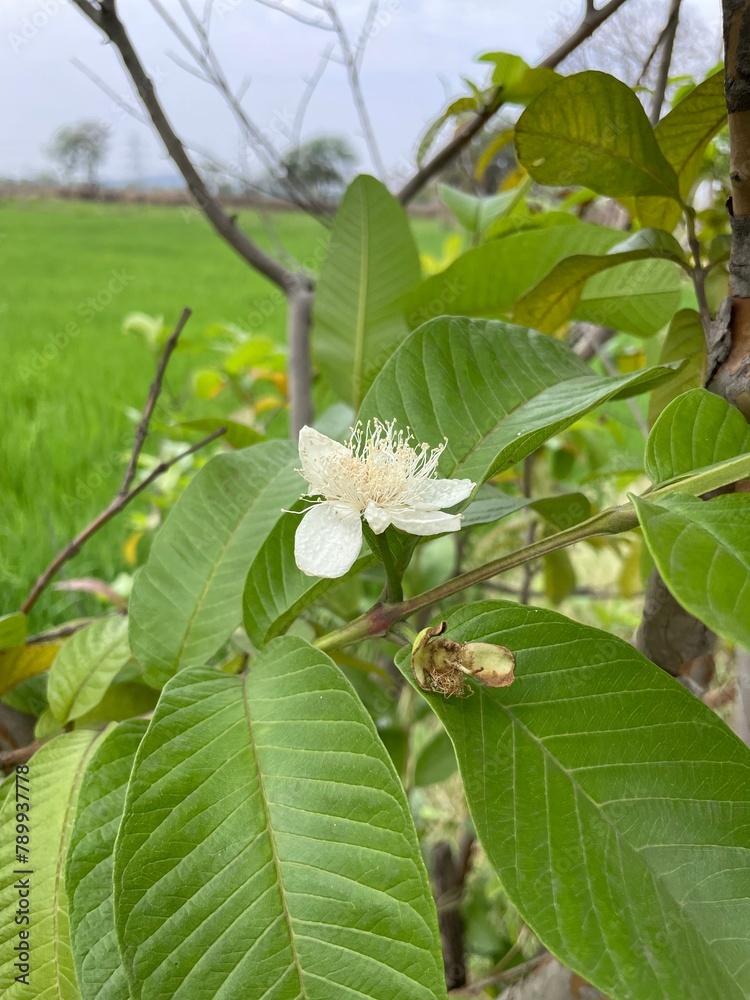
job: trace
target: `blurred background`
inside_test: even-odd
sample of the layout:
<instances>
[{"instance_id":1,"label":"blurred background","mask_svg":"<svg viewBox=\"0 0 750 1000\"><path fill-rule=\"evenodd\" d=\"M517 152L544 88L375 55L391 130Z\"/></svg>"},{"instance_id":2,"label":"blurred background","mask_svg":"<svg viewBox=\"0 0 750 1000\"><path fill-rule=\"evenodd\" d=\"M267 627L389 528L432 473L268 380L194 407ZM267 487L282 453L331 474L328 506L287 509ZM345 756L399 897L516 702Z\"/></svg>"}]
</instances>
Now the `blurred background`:
<instances>
[{"instance_id":1,"label":"blurred background","mask_svg":"<svg viewBox=\"0 0 750 1000\"><path fill-rule=\"evenodd\" d=\"M286 434L285 305L275 288L245 265L211 230L150 126L114 51L69 0L1 0L0 136L0 608L15 609L51 556L106 504L119 484L159 351L184 305L194 310L167 378L166 390L141 462L145 471L211 427L210 420L231 415L245 435ZM488 50L512 51L533 64L571 32L583 12L579 0L532 0L528 3L432 0L355 0L335 6L337 24L316 4L270 0L133 0L120 6L122 17L171 121L215 195L232 208L236 221L262 245L316 272L326 252L330 220L299 210L287 180L298 177L330 217L349 180L358 172L375 172L395 191L414 172L416 162L461 127L463 96L488 82L490 67L475 58ZM515 175L512 145L499 143L510 108L413 202L410 210L425 274L445 267L473 238L439 197L438 181L472 194L493 194ZM206 454L176 465L64 568L68 578L101 580L124 596L165 511ZM664 28L667 0L631 0L561 66L563 71L602 67L641 89L647 103L659 64L652 51ZM720 57L720 10L716 0L685 0L680 15L666 100L688 79L702 78ZM113 595L73 591L63 582L45 594L33 614L47 623L90 612ZM345 45L358 71L354 90ZM642 440L636 432L633 454L636 463Z\"/></svg>"}]
</instances>

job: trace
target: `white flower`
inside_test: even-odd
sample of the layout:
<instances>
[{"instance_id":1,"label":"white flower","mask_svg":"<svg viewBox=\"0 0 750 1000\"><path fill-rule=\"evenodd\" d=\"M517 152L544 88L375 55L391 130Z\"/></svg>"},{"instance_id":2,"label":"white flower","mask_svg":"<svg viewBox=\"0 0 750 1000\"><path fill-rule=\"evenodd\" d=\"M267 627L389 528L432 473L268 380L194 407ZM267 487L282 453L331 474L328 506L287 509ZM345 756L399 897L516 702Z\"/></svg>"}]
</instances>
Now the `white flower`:
<instances>
[{"instance_id":1,"label":"white flower","mask_svg":"<svg viewBox=\"0 0 750 1000\"><path fill-rule=\"evenodd\" d=\"M384 424L375 419L363 430L360 423L356 426L348 443L343 445L305 425L299 435L300 472L308 482L307 497L318 498L304 516L295 535L295 557L298 567L307 575L330 578L343 576L357 559L362 545L362 516L376 534L381 534L391 524L410 534L427 535L460 530L461 515L444 513L440 508L451 507L469 497L476 484L468 480L435 479L439 458L445 445L432 449L427 444L413 445L411 431L396 431L395 422Z\"/></svg>"}]
</instances>

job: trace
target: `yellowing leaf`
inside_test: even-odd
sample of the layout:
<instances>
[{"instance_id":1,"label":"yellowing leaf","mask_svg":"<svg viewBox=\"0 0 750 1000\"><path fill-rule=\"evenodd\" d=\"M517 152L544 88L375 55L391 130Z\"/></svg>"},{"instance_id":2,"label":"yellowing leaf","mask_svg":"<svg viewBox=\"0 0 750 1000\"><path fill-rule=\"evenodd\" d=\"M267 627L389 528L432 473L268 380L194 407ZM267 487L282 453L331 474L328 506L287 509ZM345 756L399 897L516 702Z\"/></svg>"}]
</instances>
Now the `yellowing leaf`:
<instances>
[{"instance_id":1,"label":"yellowing leaf","mask_svg":"<svg viewBox=\"0 0 750 1000\"><path fill-rule=\"evenodd\" d=\"M42 673L50 667L62 645L56 641L25 646L17 646L0 652L0 696L22 681L37 674Z\"/></svg>"},{"instance_id":2,"label":"yellowing leaf","mask_svg":"<svg viewBox=\"0 0 750 1000\"><path fill-rule=\"evenodd\" d=\"M128 565L133 566L137 565L137 551L139 542L144 537L144 532L138 531L130 534L122 546L123 555Z\"/></svg>"}]
</instances>

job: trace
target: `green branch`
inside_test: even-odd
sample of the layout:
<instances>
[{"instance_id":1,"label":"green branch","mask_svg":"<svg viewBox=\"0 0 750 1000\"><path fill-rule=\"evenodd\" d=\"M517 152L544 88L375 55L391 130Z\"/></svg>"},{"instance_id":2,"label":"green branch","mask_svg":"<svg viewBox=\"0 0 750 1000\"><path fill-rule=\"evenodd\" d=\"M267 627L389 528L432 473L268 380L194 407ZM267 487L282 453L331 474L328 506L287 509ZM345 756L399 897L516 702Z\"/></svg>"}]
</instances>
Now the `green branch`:
<instances>
[{"instance_id":1,"label":"green branch","mask_svg":"<svg viewBox=\"0 0 750 1000\"><path fill-rule=\"evenodd\" d=\"M385 635L394 624L461 591L546 554L597 535L618 533L637 527L638 521L633 505L627 504L606 510L579 524L566 529L477 568L463 573L448 581L408 600L377 606L354 621L318 639L314 645L323 650L334 650L369 637Z\"/></svg>"}]
</instances>

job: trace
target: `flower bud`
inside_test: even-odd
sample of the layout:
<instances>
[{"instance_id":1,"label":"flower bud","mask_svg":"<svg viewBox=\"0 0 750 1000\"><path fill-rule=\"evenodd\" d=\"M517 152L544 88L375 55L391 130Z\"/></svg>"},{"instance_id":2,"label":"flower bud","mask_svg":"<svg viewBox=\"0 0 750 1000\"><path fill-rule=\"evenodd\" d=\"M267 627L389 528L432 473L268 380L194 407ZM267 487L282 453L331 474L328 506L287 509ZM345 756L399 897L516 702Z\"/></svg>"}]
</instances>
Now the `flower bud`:
<instances>
[{"instance_id":1,"label":"flower bud","mask_svg":"<svg viewBox=\"0 0 750 1000\"><path fill-rule=\"evenodd\" d=\"M489 687L505 687L513 683L515 660L513 654L506 647L483 642L472 642L462 643L443 637L448 623L443 622L438 626L422 630L415 640L412 651L412 667L416 680L423 690L441 693L446 697L467 697L473 692L466 678L471 677Z\"/></svg>"}]
</instances>

